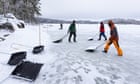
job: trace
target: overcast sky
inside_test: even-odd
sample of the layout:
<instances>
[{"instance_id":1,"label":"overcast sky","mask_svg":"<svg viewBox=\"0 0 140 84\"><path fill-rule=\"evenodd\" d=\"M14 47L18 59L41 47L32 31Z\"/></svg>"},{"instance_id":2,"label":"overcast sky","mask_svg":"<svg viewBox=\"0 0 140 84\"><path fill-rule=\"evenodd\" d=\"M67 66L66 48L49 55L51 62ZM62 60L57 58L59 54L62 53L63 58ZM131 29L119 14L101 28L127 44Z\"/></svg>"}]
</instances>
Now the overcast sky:
<instances>
[{"instance_id":1,"label":"overcast sky","mask_svg":"<svg viewBox=\"0 0 140 84\"><path fill-rule=\"evenodd\" d=\"M47 18L62 19L84 19L89 20L87 19L94 20L99 20L111 18L127 18L132 19L132 18L136 19L140 19L140 0L41 0L41 10L42 16Z\"/></svg>"}]
</instances>

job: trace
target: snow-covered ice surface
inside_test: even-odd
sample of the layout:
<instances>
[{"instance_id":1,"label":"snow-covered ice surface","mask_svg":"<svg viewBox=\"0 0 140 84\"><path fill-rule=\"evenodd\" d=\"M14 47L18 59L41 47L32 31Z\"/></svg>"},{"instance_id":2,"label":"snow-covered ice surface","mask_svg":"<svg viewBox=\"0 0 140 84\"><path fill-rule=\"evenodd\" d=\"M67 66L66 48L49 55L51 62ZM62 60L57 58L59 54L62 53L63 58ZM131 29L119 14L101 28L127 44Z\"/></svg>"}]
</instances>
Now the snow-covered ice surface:
<instances>
[{"instance_id":1,"label":"snow-covered ice surface","mask_svg":"<svg viewBox=\"0 0 140 84\"><path fill-rule=\"evenodd\" d=\"M31 52L33 47L37 45L38 45L38 28L37 24L36 26L27 25L25 29L18 30L14 33L10 33L10 34L6 39L5 41L0 42L0 52L13 53L11 52L26 50L28 54L26 59L35 62L43 63L44 65L41 70L38 77L37 77L36 81L32 82L32 83L22 80L16 79L12 77L10 77L1 84L11 84L11 82L14 82L14 84L49 84L140 84L140 61L139 63L140 58L139 54L140 48L140 44L139 46L140 40L140 25L116 25L118 29L120 40L119 42L124 54L122 57L117 56L117 53L114 47L115 46L111 46L108 53L107 54L103 53L102 52L104 46L99 47L96 51L92 53L86 52L84 50L90 46L95 46L106 42L104 41L103 37L101 41L97 41L98 37L99 36L95 34L99 32L99 25L95 24L78 24L76 25L77 29L77 41L76 43L72 42L70 44L67 40L67 36L61 43L52 43L52 41L58 40L66 34L69 25L65 23L63 30L59 30L59 24L44 24L42 25L41 26L41 30L42 44L45 45L45 51L39 54L35 55L34 56ZM9 75L15 67L16 66L12 66L6 65L6 64L10 56L5 54L1 54L0 59L0 81L4 80L5 78L9 76ZM109 29L107 25L105 25L106 29L106 34L109 38ZM88 41L88 38L93 36L96 35L93 41ZM18 44L16 43L26 45L24 46L14 45Z\"/></svg>"}]
</instances>

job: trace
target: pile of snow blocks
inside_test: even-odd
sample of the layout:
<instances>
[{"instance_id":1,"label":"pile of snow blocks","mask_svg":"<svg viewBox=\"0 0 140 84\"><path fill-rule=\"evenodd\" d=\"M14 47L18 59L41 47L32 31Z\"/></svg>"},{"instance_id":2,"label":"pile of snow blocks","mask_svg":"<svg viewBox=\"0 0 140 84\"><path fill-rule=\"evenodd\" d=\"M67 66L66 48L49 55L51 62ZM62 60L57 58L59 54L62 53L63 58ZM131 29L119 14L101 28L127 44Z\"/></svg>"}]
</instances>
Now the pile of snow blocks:
<instances>
[{"instance_id":1,"label":"pile of snow blocks","mask_svg":"<svg viewBox=\"0 0 140 84\"><path fill-rule=\"evenodd\" d=\"M34 81L37 77L43 64L30 62L31 61L23 61L18 65L17 66L13 72L12 71L11 75L17 78L22 78L28 81Z\"/></svg>"},{"instance_id":2,"label":"pile of snow blocks","mask_svg":"<svg viewBox=\"0 0 140 84\"><path fill-rule=\"evenodd\" d=\"M11 56L8 62L9 65L16 65L20 63L23 59L26 59L26 55L27 55L26 51L21 51L23 52L18 52L11 54Z\"/></svg>"}]
</instances>

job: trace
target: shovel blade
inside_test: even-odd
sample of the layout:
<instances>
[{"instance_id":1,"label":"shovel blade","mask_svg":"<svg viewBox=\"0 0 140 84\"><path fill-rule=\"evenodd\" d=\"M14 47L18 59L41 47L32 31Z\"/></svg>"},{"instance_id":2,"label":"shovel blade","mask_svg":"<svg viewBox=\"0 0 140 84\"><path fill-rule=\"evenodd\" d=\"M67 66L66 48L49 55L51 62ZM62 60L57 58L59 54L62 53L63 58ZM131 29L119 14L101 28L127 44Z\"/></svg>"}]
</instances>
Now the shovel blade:
<instances>
[{"instance_id":1,"label":"shovel blade","mask_svg":"<svg viewBox=\"0 0 140 84\"><path fill-rule=\"evenodd\" d=\"M88 49L84 51L88 52L94 52L96 50L92 49Z\"/></svg>"},{"instance_id":2,"label":"shovel blade","mask_svg":"<svg viewBox=\"0 0 140 84\"><path fill-rule=\"evenodd\" d=\"M58 43L62 42L62 39L58 39L60 40L53 41L53 43Z\"/></svg>"},{"instance_id":3,"label":"shovel blade","mask_svg":"<svg viewBox=\"0 0 140 84\"><path fill-rule=\"evenodd\" d=\"M88 52L92 52L96 51L96 47L95 46L91 46L89 47L84 51Z\"/></svg>"},{"instance_id":4,"label":"shovel blade","mask_svg":"<svg viewBox=\"0 0 140 84\"><path fill-rule=\"evenodd\" d=\"M37 54L43 51L44 50L44 46L43 45L39 45L39 46L34 47L32 53Z\"/></svg>"},{"instance_id":5,"label":"shovel blade","mask_svg":"<svg viewBox=\"0 0 140 84\"><path fill-rule=\"evenodd\" d=\"M88 41L90 41L94 40L91 36L90 38L89 36Z\"/></svg>"}]
</instances>

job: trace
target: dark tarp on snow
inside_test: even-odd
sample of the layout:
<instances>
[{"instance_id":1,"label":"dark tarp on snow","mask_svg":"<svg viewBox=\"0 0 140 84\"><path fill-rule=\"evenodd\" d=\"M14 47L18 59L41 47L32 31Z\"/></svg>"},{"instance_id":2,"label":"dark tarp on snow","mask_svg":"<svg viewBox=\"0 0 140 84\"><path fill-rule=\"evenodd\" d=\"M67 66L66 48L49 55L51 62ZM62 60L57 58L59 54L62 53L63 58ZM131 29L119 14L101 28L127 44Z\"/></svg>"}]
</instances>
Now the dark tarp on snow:
<instances>
[{"instance_id":1,"label":"dark tarp on snow","mask_svg":"<svg viewBox=\"0 0 140 84\"><path fill-rule=\"evenodd\" d=\"M26 54L28 54L24 51L20 52L18 52L11 54L11 56L8 62L9 65L16 65L20 63L23 59L26 59Z\"/></svg>"},{"instance_id":2,"label":"dark tarp on snow","mask_svg":"<svg viewBox=\"0 0 140 84\"><path fill-rule=\"evenodd\" d=\"M43 64L37 63L33 63L28 61L24 61L20 64L19 64L11 74L11 75L16 76L20 78L26 79L32 81L34 81L37 77Z\"/></svg>"}]
</instances>

